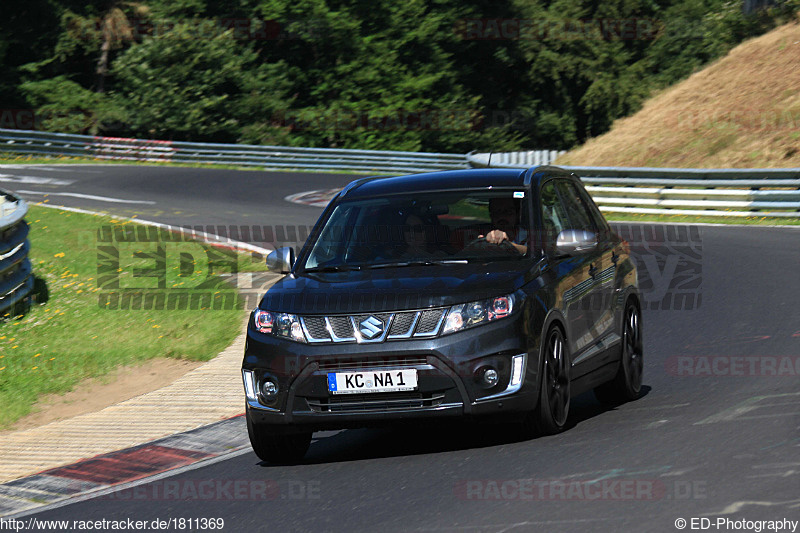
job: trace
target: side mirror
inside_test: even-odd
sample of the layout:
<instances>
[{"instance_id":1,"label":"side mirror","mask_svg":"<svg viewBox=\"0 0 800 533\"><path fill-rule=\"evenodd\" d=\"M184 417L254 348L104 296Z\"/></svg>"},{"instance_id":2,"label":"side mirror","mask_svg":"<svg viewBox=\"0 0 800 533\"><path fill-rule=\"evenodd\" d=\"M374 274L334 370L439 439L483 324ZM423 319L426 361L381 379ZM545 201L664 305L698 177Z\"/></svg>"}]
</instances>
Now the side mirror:
<instances>
[{"instance_id":1,"label":"side mirror","mask_svg":"<svg viewBox=\"0 0 800 533\"><path fill-rule=\"evenodd\" d=\"M597 248L598 242L595 234L584 230L564 230L559 233L556 242L556 250L559 255L565 255L569 256L578 255L591 252Z\"/></svg>"},{"instance_id":2,"label":"side mirror","mask_svg":"<svg viewBox=\"0 0 800 533\"><path fill-rule=\"evenodd\" d=\"M294 249L291 247L283 247L275 250L268 254L266 258L266 265L269 270L284 273L289 273L293 266L295 260L294 253Z\"/></svg>"}]
</instances>

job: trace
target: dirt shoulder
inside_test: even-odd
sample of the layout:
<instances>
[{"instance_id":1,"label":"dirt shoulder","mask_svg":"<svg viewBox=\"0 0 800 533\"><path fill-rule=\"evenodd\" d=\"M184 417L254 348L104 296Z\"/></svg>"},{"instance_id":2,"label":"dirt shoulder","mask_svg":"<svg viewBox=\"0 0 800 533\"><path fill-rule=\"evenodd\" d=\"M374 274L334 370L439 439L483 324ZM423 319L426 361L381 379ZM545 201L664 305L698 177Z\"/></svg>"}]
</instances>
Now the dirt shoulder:
<instances>
[{"instance_id":1,"label":"dirt shoulder","mask_svg":"<svg viewBox=\"0 0 800 533\"><path fill-rule=\"evenodd\" d=\"M82 381L71 391L64 394L52 394L43 396L33 407L33 412L19 420L6 430L0 432L3 435L44 425L48 423L98 411L115 404L159 389L170 384L190 371L201 366L204 362L162 358L147 361L140 365L119 367L112 373L101 378L93 378Z\"/></svg>"}]
</instances>

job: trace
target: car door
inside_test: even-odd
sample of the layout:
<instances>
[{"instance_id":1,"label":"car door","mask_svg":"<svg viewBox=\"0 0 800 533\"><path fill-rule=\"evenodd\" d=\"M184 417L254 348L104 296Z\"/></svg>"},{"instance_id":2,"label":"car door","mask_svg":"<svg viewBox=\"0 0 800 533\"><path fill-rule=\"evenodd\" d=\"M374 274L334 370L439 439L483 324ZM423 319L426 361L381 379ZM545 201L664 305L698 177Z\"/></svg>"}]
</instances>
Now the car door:
<instances>
[{"instance_id":1,"label":"car door","mask_svg":"<svg viewBox=\"0 0 800 533\"><path fill-rule=\"evenodd\" d=\"M608 288L613 288L614 274L614 267L611 256L611 250L596 223L585 200L581 195L582 188L576 180L564 179L558 181L557 188L570 221L570 229L583 230L594 234L598 239L598 245L594 251L582 255L583 264L581 266L583 276L581 294L578 299L580 307L578 315L583 323L581 336L575 339L575 354L573 365L576 378L603 364L599 357L604 351L600 341L613 326L613 318L605 312Z\"/></svg>"},{"instance_id":2,"label":"car door","mask_svg":"<svg viewBox=\"0 0 800 533\"><path fill-rule=\"evenodd\" d=\"M564 178L555 178L543 183L540 190L542 216L544 249L557 280L554 288L555 305L562 313L567 323L567 340L572 358L579 355L580 351L588 345L589 333L585 308L590 304L587 300L591 293L592 280L589 271L590 262L586 254L559 257L555 249L556 238L561 231L574 229L561 195L558 191L560 182L564 182Z\"/></svg>"},{"instance_id":3,"label":"car door","mask_svg":"<svg viewBox=\"0 0 800 533\"><path fill-rule=\"evenodd\" d=\"M599 289L595 294L592 307L596 312L594 337L601 340L605 339L616 330L614 326L614 317L617 294L614 287L619 286L617 265L620 258L621 252L618 240L612 240L613 231L584 187L573 182L579 197L594 223L598 233L598 251L601 255L597 274Z\"/></svg>"}]
</instances>

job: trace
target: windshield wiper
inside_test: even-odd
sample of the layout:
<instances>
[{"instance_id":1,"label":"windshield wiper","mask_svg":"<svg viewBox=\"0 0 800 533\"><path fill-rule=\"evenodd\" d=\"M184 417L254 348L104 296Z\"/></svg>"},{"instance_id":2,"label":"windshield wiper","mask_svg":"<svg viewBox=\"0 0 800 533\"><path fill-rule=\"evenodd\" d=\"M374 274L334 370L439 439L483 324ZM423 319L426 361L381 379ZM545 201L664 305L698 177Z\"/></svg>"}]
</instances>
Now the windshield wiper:
<instances>
[{"instance_id":1,"label":"windshield wiper","mask_svg":"<svg viewBox=\"0 0 800 533\"><path fill-rule=\"evenodd\" d=\"M308 268L303 271L307 272L335 272L361 270L362 267L359 265L332 265L328 266Z\"/></svg>"},{"instance_id":2,"label":"windshield wiper","mask_svg":"<svg viewBox=\"0 0 800 533\"><path fill-rule=\"evenodd\" d=\"M390 268L416 266L443 265L458 264L467 264L469 260L463 259L459 259L455 260L420 260L384 263L368 266L369 269Z\"/></svg>"}]
</instances>

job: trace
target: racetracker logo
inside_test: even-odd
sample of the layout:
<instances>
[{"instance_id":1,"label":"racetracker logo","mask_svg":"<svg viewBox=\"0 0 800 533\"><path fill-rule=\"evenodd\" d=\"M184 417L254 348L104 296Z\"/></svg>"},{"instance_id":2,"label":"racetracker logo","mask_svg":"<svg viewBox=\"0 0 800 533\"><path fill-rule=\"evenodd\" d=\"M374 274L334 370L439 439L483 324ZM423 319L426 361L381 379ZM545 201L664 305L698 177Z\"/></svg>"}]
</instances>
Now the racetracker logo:
<instances>
[{"instance_id":1,"label":"racetracker logo","mask_svg":"<svg viewBox=\"0 0 800 533\"><path fill-rule=\"evenodd\" d=\"M800 376L800 356L671 356L665 362L666 371L669 375L681 377L795 377Z\"/></svg>"},{"instance_id":2,"label":"racetracker logo","mask_svg":"<svg viewBox=\"0 0 800 533\"><path fill-rule=\"evenodd\" d=\"M662 25L660 21L642 18L610 19L539 19L505 18L482 18L478 19L460 19L454 26L454 33L463 40L633 40L652 40L656 38Z\"/></svg>"},{"instance_id":3,"label":"racetracker logo","mask_svg":"<svg viewBox=\"0 0 800 533\"><path fill-rule=\"evenodd\" d=\"M611 479L591 480L569 479L548 479L540 480L532 479L485 480L460 480L454 486L454 492L457 498L463 500L507 501L650 501L666 499L684 500L695 499L703 499L707 497L706 484L702 481L678 481L666 483L658 479Z\"/></svg>"},{"instance_id":4,"label":"racetracker logo","mask_svg":"<svg viewBox=\"0 0 800 533\"><path fill-rule=\"evenodd\" d=\"M278 111L271 116L272 126L287 128L293 131L380 131L388 132L403 131L475 131L485 120L478 110L464 109L401 109L379 114L369 109L349 109L305 108Z\"/></svg>"},{"instance_id":5,"label":"racetracker logo","mask_svg":"<svg viewBox=\"0 0 800 533\"><path fill-rule=\"evenodd\" d=\"M320 481L291 480L217 479L205 479L203 480L162 480L134 487L113 491L98 498L106 500L139 501L267 501L280 499L293 500L320 499Z\"/></svg>"},{"instance_id":6,"label":"racetracker logo","mask_svg":"<svg viewBox=\"0 0 800 533\"><path fill-rule=\"evenodd\" d=\"M316 19L279 21L253 18L195 18L189 19L169 18L131 17L126 19L125 24L116 29L117 37L124 41L141 42L145 37L153 38L179 40L212 39L227 36L235 40L250 41L291 40L318 37L325 25L325 21ZM73 17L68 22L70 34L78 39L89 40L98 40L108 29L106 20L99 18L83 18Z\"/></svg>"}]
</instances>

